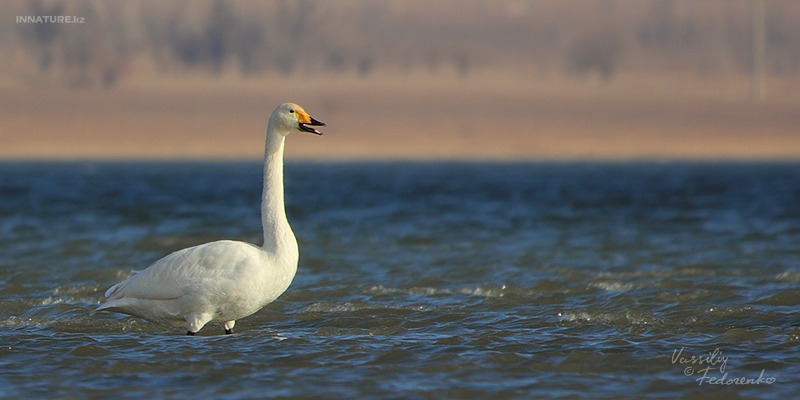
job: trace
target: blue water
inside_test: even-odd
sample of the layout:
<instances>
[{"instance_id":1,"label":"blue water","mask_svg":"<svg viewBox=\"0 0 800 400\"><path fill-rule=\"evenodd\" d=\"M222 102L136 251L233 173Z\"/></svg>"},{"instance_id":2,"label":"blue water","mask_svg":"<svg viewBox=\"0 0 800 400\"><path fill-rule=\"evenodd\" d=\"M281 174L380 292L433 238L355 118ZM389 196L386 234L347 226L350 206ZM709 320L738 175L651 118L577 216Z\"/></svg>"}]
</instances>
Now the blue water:
<instances>
[{"instance_id":1,"label":"blue water","mask_svg":"<svg viewBox=\"0 0 800 400\"><path fill-rule=\"evenodd\" d=\"M236 335L222 335L222 327L209 324L197 337L185 337L184 329L157 325L118 314L92 313L107 288L174 250L222 238L260 243L261 165L201 163L5 163L0 165L0 398L212 398L476 398L790 398L800 392L800 164L505 164L433 163L287 164L286 171L287 214L300 244L300 266L292 286L279 300L236 324Z\"/></svg>"}]
</instances>

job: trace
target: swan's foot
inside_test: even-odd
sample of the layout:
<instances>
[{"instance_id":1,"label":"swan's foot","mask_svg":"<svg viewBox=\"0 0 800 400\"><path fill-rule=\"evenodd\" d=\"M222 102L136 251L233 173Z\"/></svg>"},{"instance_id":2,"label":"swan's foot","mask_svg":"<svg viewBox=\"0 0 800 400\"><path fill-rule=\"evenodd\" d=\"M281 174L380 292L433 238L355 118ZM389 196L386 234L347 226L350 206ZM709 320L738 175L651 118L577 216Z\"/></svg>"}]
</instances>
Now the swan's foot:
<instances>
[{"instance_id":1,"label":"swan's foot","mask_svg":"<svg viewBox=\"0 0 800 400\"><path fill-rule=\"evenodd\" d=\"M224 322L223 327L225 331L225 334L233 334L233 328L235 324L235 320L230 320L232 321L228 321Z\"/></svg>"},{"instance_id":2,"label":"swan's foot","mask_svg":"<svg viewBox=\"0 0 800 400\"><path fill-rule=\"evenodd\" d=\"M186 316L187 328L187 335L194 335L200 331L206 323L212 319L212 315L208 313L197 313L195 314L189 314Z\"/></svg>"}]
</instances>

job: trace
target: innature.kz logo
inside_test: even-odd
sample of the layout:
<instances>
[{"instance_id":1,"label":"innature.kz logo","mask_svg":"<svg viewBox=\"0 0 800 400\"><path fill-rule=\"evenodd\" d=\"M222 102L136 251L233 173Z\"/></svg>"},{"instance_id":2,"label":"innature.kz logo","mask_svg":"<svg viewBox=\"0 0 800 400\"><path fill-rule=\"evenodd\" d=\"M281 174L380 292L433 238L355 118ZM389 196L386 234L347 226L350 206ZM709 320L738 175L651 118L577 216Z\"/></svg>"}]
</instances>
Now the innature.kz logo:
<instances>
[{"instance_id":1,"label":"innature.kz logo","mask_svg":"<svg viewBox=\"0 0 800 400\"><path fill-rule=\"evenodd\" d=\"M70 16L16 16L16 22L19 23L84 23L84 17Z\"/></svg>"}]
</instances>

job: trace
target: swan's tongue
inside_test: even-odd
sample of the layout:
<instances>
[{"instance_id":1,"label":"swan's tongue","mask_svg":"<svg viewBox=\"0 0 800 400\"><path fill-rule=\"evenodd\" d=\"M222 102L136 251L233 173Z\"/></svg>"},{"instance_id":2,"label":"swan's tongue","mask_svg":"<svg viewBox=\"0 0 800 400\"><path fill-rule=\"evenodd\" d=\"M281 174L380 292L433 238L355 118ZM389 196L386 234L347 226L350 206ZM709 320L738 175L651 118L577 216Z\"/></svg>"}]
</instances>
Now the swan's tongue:
<instances>
[{"instance_id":1,"label":"swan's tongue","mask_svg":"<svg viewBox=\"0 0 800 400\"><path fill-rule=\"evenodd\" d=\"M311 126L326 126L326 124L313 118L309 116L310 120L310 123L299 123L299 130L319 135L323 135L324 134Z\"/></svg>"}]
</instances>

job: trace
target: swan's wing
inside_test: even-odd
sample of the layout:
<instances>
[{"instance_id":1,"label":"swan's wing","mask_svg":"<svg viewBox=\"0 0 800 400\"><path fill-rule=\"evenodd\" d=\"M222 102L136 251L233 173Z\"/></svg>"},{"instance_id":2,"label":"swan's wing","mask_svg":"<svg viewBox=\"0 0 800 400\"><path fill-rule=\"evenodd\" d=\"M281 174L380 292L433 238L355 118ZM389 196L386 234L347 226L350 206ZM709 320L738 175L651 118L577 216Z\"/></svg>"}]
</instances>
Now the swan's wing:
<instances>
[{"instance_id":1,"label":"swan's wing","mask_svg":"<svg viewBox=\"0 0 800 400\"><path fill-rule=\"evenodd\" d=\"M110 301L125 298L132 298L154 300L171 300L183 296L197 288L202 288L206 291L213 290L241 265L247 263L248 258L252 257L255 246L241 242L227 241L219 241L205 244L185 249L172 253L157 261L153 265L111 288L104 294Z\"/></svg>"}]
</instances>

